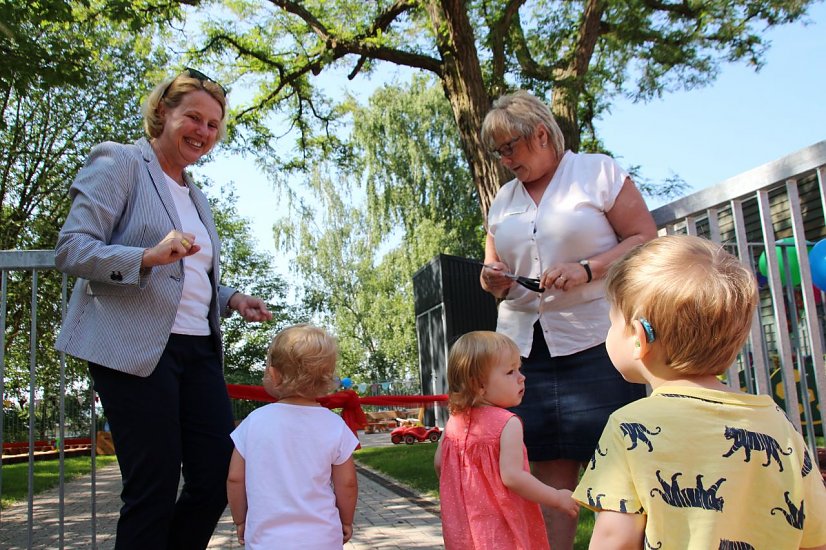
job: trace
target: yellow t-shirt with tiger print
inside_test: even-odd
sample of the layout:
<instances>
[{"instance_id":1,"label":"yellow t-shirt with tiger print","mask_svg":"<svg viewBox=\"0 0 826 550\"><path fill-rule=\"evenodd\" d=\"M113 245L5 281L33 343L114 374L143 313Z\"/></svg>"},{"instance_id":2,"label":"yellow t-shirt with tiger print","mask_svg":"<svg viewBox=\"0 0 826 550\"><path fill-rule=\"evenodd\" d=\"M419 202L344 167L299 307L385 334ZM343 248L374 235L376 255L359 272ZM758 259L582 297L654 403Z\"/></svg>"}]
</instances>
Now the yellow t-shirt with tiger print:
<instances>
[{"instance_id":1,"label":"yellow t-shirt with tiger print","mask_svg":"<svg viewBox=\"0 0 826 550\"><path fill-rule=\"evenodd\" d=\"M588 508L646 515L645 549L738 549L795 549L826 544L826 489L816 463L799 434L769 396L722 392L702 388L667 386L658 388L650 396L627 405L611 415L594 454L574 494L574 498Z\"/></svg>"}]
</instances>

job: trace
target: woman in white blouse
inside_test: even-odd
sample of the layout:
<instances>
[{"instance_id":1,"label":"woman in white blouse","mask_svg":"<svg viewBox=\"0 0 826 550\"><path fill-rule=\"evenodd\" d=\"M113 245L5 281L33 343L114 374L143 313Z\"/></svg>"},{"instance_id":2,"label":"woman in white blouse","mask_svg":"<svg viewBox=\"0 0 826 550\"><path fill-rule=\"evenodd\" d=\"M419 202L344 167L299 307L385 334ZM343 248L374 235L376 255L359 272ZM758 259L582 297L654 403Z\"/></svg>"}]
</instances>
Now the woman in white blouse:
<instances>
[{"instance_id":1,"label":"woman in white blouse","mask_svg":"<svg viewBox=\"0 0 826 550\"><path fill-rule=\"evenodd\" d=\"M497 331L511 337L520 349L527 388L522 404L513 410L523 419L528 456L535 476L553 487L574 490L581 466L591 458L607 418L615 409L645 395L644 386L626 383L612 366L604 344L610 323L601 280L611 264L632 248L656 237L656 226L644 200L626 171L607 155L566 152L563 136L547 105L529 93L521 91L498 98L483 122L482 138L491 151L516 178L501 187L489 211L484 267L480 277L482 287L500 300ZM557 550L572 548L577 521L548 509L543 510L551 546ZM539 292L514 283L507 273L539 279Z\"/></svg>"}]
</instances>

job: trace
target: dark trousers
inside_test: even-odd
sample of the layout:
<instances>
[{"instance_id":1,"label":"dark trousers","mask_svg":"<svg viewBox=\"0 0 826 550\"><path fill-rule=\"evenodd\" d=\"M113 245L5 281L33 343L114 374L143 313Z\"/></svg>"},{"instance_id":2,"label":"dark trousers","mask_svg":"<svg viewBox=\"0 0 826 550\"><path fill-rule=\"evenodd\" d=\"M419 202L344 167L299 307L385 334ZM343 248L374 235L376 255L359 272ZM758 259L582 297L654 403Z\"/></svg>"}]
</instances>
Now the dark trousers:
<instances>
[{"instance_id":1,"label":"dark trousers","mask_svg":"<svg viewBox=\"0 0 826 550\"><path fill-rule=\"evenodd\" d=\"M122 506L117 528L116 550L206 549L216 525L226 507L226 478L233 445L229 436L233 428L232 412L220 361L210 336L189 336L172 334L156 368L146 379L90 363L89 368L111 430L123 481ZM178 491L181 473L185 481L179 496Z\"/></svg>"}]
</instances>

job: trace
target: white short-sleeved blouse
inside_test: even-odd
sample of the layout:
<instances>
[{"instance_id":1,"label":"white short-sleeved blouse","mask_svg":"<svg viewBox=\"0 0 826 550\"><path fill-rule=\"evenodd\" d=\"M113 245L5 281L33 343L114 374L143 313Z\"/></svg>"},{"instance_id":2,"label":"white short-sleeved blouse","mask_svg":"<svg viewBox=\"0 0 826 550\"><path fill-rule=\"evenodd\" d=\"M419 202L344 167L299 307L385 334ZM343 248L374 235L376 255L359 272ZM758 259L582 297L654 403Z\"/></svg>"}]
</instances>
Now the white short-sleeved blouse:
<instances>
[{"instance_id":1,"label":"white short-sleeved blouse","mask_svg":"<svg viewBox=\"0 0 826 550\"><path fill-rule=\"evenodd\" d=\"M568 151L564 155L539 204L534 203L522 183L515 179L505 184L496 195L488 214L488 230L494 241L498 257L516 274L537 278L546 268L561 262L575 262L595 256L616 246L619 240L605 214L610 211L628 175L611 157L599 154L579 154ZM534 322L539 318L551 356L569 355L604 342L610 325L602 280L595 280L567 291L554 288L539 294L515 284L499 307L497 331L513 338L525 358L530 354Z\"/></svg>"}]
</instances>

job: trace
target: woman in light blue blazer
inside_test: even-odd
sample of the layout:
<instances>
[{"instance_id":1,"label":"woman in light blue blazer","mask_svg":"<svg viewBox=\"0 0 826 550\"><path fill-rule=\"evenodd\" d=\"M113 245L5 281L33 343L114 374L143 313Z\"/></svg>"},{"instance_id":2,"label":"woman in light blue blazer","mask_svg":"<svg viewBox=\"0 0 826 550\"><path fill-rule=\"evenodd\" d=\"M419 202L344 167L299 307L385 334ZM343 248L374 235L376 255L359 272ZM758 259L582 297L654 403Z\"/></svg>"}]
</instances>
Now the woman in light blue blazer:
<instances>
[{"instance_id":1,"label":"woman in light blue blazer","mask_svg":"<svg viewBox=\"0 0 826 550\"><path fill-rule=\"evenodd\" d=\"M184 170L209 152L226 131L226 90L199 71L187 69L157 86L144 104L144 126L148 137L132 144L104 143L95 147L69 190L73 203L56 245L57 268L77 278L56 348L88 362L92 379L110 426L123 479L122 506L117 529L116 549L205 548L226 505L226 475L232 448L233 417L223 375L223 360L219 319L236 311L248 321L266 321L273 317L262 300L220 285L220 244L207 199ZM185 481L178 495L181 472Z\"/></svg>"}]
</instances>

